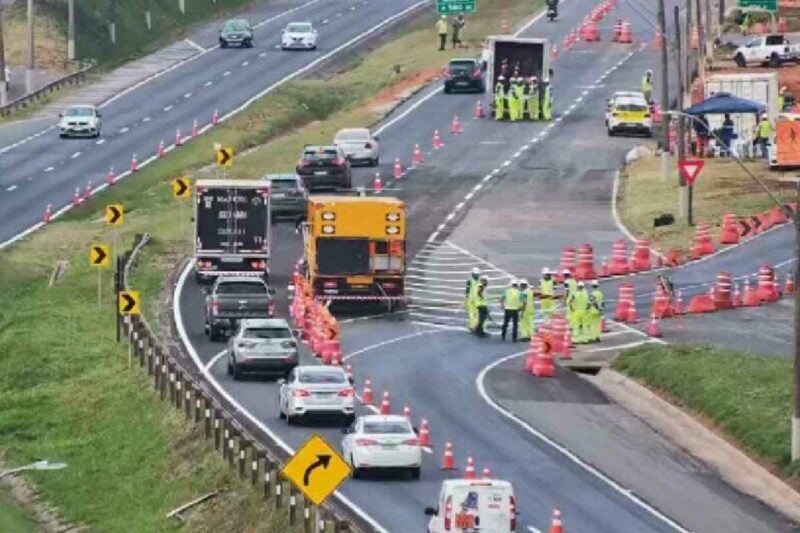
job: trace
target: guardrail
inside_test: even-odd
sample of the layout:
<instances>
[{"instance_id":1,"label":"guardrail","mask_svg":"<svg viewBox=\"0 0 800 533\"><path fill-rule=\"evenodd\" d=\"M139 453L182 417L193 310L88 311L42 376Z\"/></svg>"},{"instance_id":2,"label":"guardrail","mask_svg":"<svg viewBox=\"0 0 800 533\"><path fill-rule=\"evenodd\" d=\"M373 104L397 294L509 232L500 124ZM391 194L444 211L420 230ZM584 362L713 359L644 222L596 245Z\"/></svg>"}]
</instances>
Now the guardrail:
<instances>
[{"instance_id":1,"label":"guardrail","mask_svg":"<svg viewBox=\"0 0 800 533\"><path fill-rule=\"evenodd\" d=\"M117 315L118 341L124 336L129 346L129 367L133 367L135 360L152 380L154 391L177 410L182 411L190 423L203 426L205 439L213 439L215 448L231 469L237 470L241 479L249 478L253 487L259 487L265 501L273 500L275 510L285 508L290 526L302 524L305 533L320 532L352 532L367 531L356 527L352 521L341 517L342 511L329 502L317 508L305 500L288 480L282 478L280 471L284 458L274 443L270 445L267 438L258 439L251 430L243 426L225 406L209 390L206 384L188 369L194 365L179 345L166 345L160 341L142 315L130 315L124 317ZM115 291L127 290L130 269L135 267L138 255L150 238L148 234L136 234L132 248L117 258L115 281Z\"/></svg>"},{"instance_id":2,"label":"guardrail","mask_svg":"<svg viewBox=\"0 0 800 533\"><path fill-rule=\"evenodd\" d=\"M16 99L0 107L0 117L6 117L29 106L55 91L66 86L78 85L86 80L87 73L95 66L96 62L92 61L87 64L75 73L70 74L50 83L31 93L22 97Z\"/></svg>"}]
</instances>

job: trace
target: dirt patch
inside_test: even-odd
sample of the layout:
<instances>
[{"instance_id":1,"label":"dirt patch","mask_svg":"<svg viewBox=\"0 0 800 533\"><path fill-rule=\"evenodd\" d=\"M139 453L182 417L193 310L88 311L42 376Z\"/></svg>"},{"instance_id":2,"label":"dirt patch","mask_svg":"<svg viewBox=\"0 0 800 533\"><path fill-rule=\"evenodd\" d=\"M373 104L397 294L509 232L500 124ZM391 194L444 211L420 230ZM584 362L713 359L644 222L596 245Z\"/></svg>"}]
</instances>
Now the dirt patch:
<instances>
[{"instance_id":1,"label":"dirt patch","mask_svg":"<svg viewBox=\"0 0 800 533\"><path fill-rule=\"evenodd\" d=\"M437 78L441 75L441 69L428 68L420 71L399 80L391 86L385 89L380 92L366 103L369 110L382 116L388 113L395 107L426 85Z\"/></svg>"}]
</instances>

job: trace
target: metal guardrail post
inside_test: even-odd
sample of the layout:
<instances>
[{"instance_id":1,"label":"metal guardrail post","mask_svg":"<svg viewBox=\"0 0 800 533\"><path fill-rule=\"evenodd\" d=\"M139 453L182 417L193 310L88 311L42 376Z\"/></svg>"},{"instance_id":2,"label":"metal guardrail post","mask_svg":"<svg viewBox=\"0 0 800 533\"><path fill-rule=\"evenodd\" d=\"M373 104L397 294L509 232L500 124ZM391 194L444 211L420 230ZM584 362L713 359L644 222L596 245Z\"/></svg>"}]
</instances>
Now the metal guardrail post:
<instances>
[{"instance_id":1,"label":"metal guardrail post","mask_svg":"<svg viewBox=\"0 0 800 533\"><path fill-rule=\"evenodd\" d=\"M292 526L296 524L297 520L297 494L296 490L294 486L290 486L289 495L289 525Z\"/></svg>"},{"instance_id":2,"label":"metal guardrail post","mask_svg":"<svg viewBox=\"0 0 800 533\"><path fill-rule=\"evenodd\" d=\"M198 425L201 420L202 406L202 391L195 384L193 387L194 401L195 405L194 410L194 423Z\"/></svg>"}]
</instances>

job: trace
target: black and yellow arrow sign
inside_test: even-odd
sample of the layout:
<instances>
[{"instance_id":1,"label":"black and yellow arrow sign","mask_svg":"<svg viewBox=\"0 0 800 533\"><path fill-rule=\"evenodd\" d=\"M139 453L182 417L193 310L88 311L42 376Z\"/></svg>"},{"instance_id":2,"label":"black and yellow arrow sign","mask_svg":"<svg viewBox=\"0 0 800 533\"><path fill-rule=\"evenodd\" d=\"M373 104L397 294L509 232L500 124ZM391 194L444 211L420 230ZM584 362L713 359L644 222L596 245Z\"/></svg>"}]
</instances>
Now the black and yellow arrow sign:
<instances>
[{"instance_id":1,"label":"black and yellow arrow sign","mask_svg":"<svg viewBox=\"0 0 800 533\"><path fill-rule=\"evenodd\" d=\"M216 162L218 166L232 167L233 163L233 159L234 153L233 148L229 147L221 147L216 149Z\"/></svg>"},{"instance_id":2,"label":"black and yellow arrow sign","mask_svg":"<svg viewBox=\"0 0 800 533\"><path fill-rule=\"evenodd\" d=\"M93 244L89 250L89 260L90 266L101 268L107 268L110 264L110 246L100 243L98 244Z\"/></svg>"},{"instance_id":3,"label":"black and yellow arrow sign","mask_svg":"<svg viewBox=\"0 0 800 533\"><path fill-rule=\"evenodd\" d=\"M286 464L282 471L283 475L291 481L303 495L316 505L323 503L331 493L333 493L340 484L351 475L352 469L337 452L320 436L315 434L304 444Z\"/></svg>"},{"instance_id":4,"label":"black and yellow arrow sign","mask_svg":"<svg viewBox=\"0 0 800 533\"><path fill-rule=\"evenodd\" d=\"M140 297L138 291L120 291L118 299L118 305L119 313L123 315L132 315L140 313Z\"/></svg>"},{"instance_id":5,"label":"black and yellow arrow sign","mask_svg":"<svg viewBox=\"0 0 800 533\"><path fill-rule=\"evenodd\" d=\"M172 180L172 186L173 196L176 198L188 198L191 193L191 180L187 177L183 177Z\"/></svg>"},{"instance_id":6,"label":"black and yellow arrow sign","mask_svg":"<svg viewBox=\"0 0 800 533\"><path fill-rule=\"evenodd\" d=\"M105 220L108 224L113 225L119 225L123 224L124 220L124 206L121 204L111 204L106 206L105 211Z\"/></svg>"}]
</instances>

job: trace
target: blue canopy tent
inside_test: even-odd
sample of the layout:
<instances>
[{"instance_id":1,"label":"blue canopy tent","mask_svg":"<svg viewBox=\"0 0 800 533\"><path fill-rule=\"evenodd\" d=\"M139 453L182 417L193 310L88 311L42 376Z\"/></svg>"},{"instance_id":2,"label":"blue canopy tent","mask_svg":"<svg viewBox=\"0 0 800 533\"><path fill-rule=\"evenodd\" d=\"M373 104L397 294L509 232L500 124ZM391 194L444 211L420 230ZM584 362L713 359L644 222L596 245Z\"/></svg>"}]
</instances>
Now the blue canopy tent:
<instances>
[{"instance_id":1,"label":"blue canopy tent","mask_svg":"<svg viewBox=\"0 0 800 533\"><path fill-rule=\"evenodd\" d=\"M746 113L761 114L766 108L764 105L754 101L738 97L726 92L717 92L704 101L694 105L685 110L685 113L692 115L723 114L731 114Z\"/></svg>"}]
</instances>

